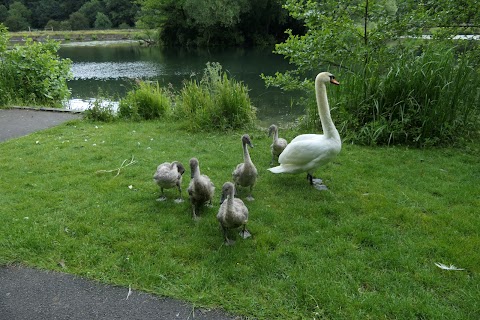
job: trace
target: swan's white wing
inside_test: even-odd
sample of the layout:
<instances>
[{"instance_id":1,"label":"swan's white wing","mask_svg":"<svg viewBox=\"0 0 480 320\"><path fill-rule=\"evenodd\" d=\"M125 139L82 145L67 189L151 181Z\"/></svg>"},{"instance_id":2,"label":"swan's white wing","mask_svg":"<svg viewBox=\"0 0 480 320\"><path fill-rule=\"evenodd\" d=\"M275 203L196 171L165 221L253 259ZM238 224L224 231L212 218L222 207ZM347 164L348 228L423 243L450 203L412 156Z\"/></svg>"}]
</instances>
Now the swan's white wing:
<instances>
[{"instance_id":1,"label":"swan's white wing","mask_svg":"<svg viewBox=\"0 0 480 320\"><path fill-rule=\"evenodd\" d=\"M314 139L306 139L294 142L287 145L287 146L280 156L279 163L283 165L304 165L309 163L313 161L317 162L324 158L331 158L333 151L334 147L331 140L327 139L322 135L314 135L317 137Z\"/></svg>"},{"instance_id":2,"label":"swan's white wing","mask_svg":"<svg viewBox=\"0 0 480 320\"><path fill-rule=\"evenodd\" d=\"M292 143L306 140L317 139L321 137L323 137L323 135L315 134L303 134L294 138L290 143Z\"/></svg>"},{"instance_id":3,"label":"swan's white wing","mask_svg":"<svg viewBox=\"0 0 480 320\"><path fill-rule=\"evenodd\" d=\"M285 149L280 156L278 160L280 164L285 165L303 165L309 162L313 159L317 157L318 152L315 148L315 144L310 140L305 140L303 141L298 141L294 143L290 143Z\"/></svg>"}]
</instances>

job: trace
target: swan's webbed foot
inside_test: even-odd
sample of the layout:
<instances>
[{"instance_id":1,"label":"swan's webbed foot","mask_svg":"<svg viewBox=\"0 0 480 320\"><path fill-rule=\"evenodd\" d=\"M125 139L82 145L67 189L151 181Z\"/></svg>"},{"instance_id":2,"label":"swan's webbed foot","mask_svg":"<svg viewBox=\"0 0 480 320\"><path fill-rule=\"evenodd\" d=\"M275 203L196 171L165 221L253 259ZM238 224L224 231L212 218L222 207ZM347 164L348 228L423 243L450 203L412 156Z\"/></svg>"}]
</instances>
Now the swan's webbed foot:
<instances>
[{"instance_id":1,"label":"swan's webbed foot","mask_svg":"<svg viewBox=\"0 0 480 320\"><path fill-rule=\"evenodd\" d=\"M251 237L251 233L248 230L244 229L240 231L239 234L243 239L247 239L247 238Z\"/></svg>"},{"instance_id":2,"label":"swan's webbed foot","mask_svg":"<svg viewBox=\"0 0 480 320\"><path fill-rule=\"evenodd\" d=\"M162 196L155 200L161 202L166 200L167 198L166 197L162 195Z\"/></svg>"},{"instance_id":3,"label":"swan's webbed foot","mask_svg":"<svg viewBox=\"0 0 480 320\"><path fill-rule=\"evenodd\" d=\"M328 190L328 187L322 183L314 183L313 185L315 189L320 190L318 191L323 191Z\"/></svg>"},{"instance_id":4,"label":"swan's webbed foot","mask_svg":"<svg viewBox=\"0 0 480 320\"><path fill-rule=\"evenodd\" d=\"M327 186L323 184L323 180L319 178L314 178L309 172L307 175L307 179L312 186L316 189L321 191L326 190L328 190Z\"/></svg>"},{"instance_id":5,"label":"swan's webbed foot","mask_svg":"<svg viewBox=\"0 0 480 320\"><path fill-rule=\"evenodd\" d=\"M251 196L253 195L250 195L246 197L246 200L250 201L254 201L255 199Z\"/></svg>"},{"instance_id":6,"label":"swan's webbed foot","mask_svg":"<svg viewBox=\"0 0 480 320\"><path fill-rule=\"evenodd\" d=\"M173 201L178 204L180 203L183 203L185 201L181 198L178 198Z\"/></svg>"}]
</instances>

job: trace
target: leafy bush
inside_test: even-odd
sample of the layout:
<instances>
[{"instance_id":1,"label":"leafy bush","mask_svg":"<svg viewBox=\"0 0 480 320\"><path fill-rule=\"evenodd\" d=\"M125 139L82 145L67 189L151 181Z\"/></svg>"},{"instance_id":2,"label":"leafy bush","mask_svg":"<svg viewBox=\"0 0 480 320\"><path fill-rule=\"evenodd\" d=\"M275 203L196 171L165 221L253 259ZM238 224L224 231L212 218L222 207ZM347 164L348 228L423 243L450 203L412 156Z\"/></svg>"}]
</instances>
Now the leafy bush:
<instances>
[{"instance_id":1,"label":"leafy bush","mask_svg":"<svg viewBox=\"0 0 480 320\"><path fill-rule=\"evenodd\" d=\"M128 119L137 120L137 121L142 119L146 120L157 119L168 116L172 109L172 101L170 92L166 89L160 87L158 82L154 83L142 81L139 81L134 89L128 92L125 98L120 100L118 113L120 117Z\"/></svg>"},{"instance_id":2,"label":"leafy bush","mask_svg":"<svg viewBox=\"0 0 480 320\"><path fill-rule=\"evenodd\" d=\"M31 104L58 107L69 97L70 93L66 82L71 78L71 61L68 59L61 59L57 54L59 47L59 43L52 41L48 41L44 43L34 42L29 38L24 45L14 47L10 50L6 50L2 44L4 40L0 40L0 75L0 104L6 104L17 103L26 105ZM0 30L0 38L6 39L5 31Z\"/></svg>"},{"instance_id":3,"label":"leafy bush","mask_svg":"<svg viewBox=\"0 0 480 320\"><path fill-rule=\"evenodd\" d=\"M248 88L243 84L232 79L229 79L219 63L207 63L203 76L200 82L193 80L186 82L178 97L177 102L178 107L177 114L186 119L188 128L193 131L200 130L212 130L216 129L220 130L245 128L253 125L256 118L255 108L252 105L248 93Z\"/></svg>"}]
</instances>

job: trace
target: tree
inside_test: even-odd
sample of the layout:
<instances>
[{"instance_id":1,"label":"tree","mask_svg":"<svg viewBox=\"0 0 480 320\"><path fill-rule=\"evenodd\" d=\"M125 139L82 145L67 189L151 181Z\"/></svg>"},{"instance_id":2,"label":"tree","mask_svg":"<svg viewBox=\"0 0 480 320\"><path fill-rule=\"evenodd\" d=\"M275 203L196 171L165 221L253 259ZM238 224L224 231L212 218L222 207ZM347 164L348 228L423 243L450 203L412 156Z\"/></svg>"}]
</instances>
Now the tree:
<instances>
[{"instance_id":1,"label":"tree","mask_svg":"<svg viewBox=\"0 0 480 320\"><path fill-rule=\"evenodd\" d=\"M95 29L109 29L112 27L112 23L108 17L104 14L100 12L98 12L96 16L96 19L94 25Z\"/></svg>"},{"instance_id":2,"label":"tree","mask_svg":"<svg viewBox=\"0 0 480 320\"><path fill-rule=\"evenodd\" d=\"M2 4L1 6L0 4L0 23L4 22L8 16L8 10L6 6Z\"/></svg>"},{"instance_id":3,"label":"tree","mask_svg":"<svg viewBox=\"0 0 480 320\"><path fill-rule=\"evenodd\" d=\"M136 1L124 0L103 0L106 9L114 27L119 27L122 23L131 26L135 25L136 15L139 9L139 7Z\"/></svg>"},{"instance_id":4,"label":"tree","mask_svg":"<svg viewBox=\"0 0 480 320\"><path fill-rule=\"evenodd\" d=\"M61 20L62 18L61 12L58 9L60 5L58 0L41 0L43 1L38 1L33 7L33 3L30 7L32 11L32 18L31 23L34 28L44 28L49 20Z\"/></svg>"},{"instance_id":5,"label":"tree","mask_svg":"<svg viewBox=\"0 0 480 320\"><path fill-rule=\"evenodd\" d=\"M98 0L89 0L91 1L85 3L78 11L78 12L82 14L88 19L90 28L91 27L93 27L95 22L97 18L97 14L100 13L104 14L105 10L103 3Z\"/></svg>"},{"instance_id":6,"label":"tree","mask_svg":"<svg viewBox=\"0 0 480 320\"><path fill-rule=\"evenodd\" d=\"M17 1L9 5L8 16L5 21L5 25L9 28L10 31L17 31L24 30L28 29L29 25L29 20L31 15L31 11L24 5L21 2Z\"/></svg>"},{"instance_id":7,"label":"tree","mask_svg":"<svg viewBox=\"0 0 480 320\"><path fill-rule=\"evenodd\" d=\"M160 1L154 0L139 0L140 8L139 23L148 28L160 28L162 41L168 45L176 45L187 46L191 45L200 46L231 45L242 46L268 42L274 39L284 38L283 31L288 27L300 31L299 25L296 20L288 16L287 12L281 6L284 0L164 0Z\"/></svg>"},{"instance_id":8,"label":"tree","mask_svg":"<svg viewBox=\"0 0 480 320\"><path fill-rule=\"evenodd\" d=\"M83 14L79 12L75 12L70 15L69 20L72 30L85 30L90 28L90 26L88 18Z\"/></svg>"}]
</instances>

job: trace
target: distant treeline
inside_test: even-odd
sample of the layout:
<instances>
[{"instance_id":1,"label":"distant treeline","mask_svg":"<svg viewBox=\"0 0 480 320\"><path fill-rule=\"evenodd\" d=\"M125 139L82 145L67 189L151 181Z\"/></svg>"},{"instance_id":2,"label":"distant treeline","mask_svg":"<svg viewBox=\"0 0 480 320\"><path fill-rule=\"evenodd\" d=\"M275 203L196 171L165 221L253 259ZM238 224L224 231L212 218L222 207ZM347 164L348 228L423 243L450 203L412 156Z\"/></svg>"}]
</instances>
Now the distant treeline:
<instances>
[{"instance_id":1,"label":"distant treeline","mask_svg":"<svg viewBox=\"0 0 480 320\"><path fill-rule=\"evenodd\" d=\"M0 2L0 23L2 23L12 31L22 31L32 29L77 30L88 29L94 28L99 29L130 27L135 26L135 18L140 8L135 1L125 0L4 0Z\"/></svg>"},{"instance_id":2,"label":"distant treeline","mask_svg":"<svg viewBox=\"0 0 480 320\"><path fill-rule=\"evenodd\" d=\"M213 46L217 45L246 46L280 42L286 39L285 30L291 29L302 34L303 23L291 17L282 6L286 0L138 0L2 0L0 4L0 22L13 32L31 30L77 30L123 28L135 27L159 30L158 39L165 45L196 46Z\"/></svg>"}]
</instances>

